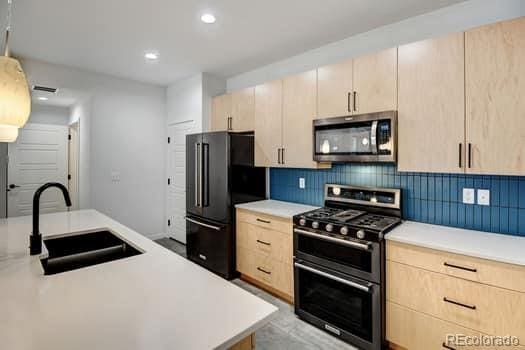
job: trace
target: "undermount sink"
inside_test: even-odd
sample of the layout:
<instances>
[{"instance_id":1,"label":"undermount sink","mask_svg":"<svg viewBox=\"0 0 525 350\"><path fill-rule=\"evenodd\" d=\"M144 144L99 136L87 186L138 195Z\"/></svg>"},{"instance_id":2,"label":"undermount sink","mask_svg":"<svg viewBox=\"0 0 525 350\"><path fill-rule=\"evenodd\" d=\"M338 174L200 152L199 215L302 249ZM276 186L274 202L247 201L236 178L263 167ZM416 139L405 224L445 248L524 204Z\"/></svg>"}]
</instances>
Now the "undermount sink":
<instances>
[{"instance_id":1,"label":"undermount sink","mask_svg":"<svg viewBox=\"0 0 525 350\"><path fill-rule=\"evenodd\" d=\"M100 230L84 233L80 233L64 236L52 237L44 239L43 242L48 251L48 255L40 259L45 275L50 275L82 268L125 258L141 254L143 253L108 230Z\"/></svg>"}]
</instances>

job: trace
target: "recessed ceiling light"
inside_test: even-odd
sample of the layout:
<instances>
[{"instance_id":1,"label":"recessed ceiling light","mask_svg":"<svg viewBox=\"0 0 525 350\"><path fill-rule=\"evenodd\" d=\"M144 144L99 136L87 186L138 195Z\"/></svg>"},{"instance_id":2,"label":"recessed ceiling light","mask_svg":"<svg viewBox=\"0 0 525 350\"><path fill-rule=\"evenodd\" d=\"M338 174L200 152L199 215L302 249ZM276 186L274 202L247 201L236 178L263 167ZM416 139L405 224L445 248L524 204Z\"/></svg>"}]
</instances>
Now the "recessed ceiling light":
<instances>
[{"instance_id":1,"label":"recessed ceiling light","mask_svg":"<svg viewBox=\"0 0 525 350\"><path fill-rule=\"evenodd\" d=\"M46 101L49 99L46 97L38 97L38 100L42 101Z\"/></svg>"},{"instance_id":2,"label":"recessed ceiling light","mask_svg":"<svg viewBox=\"0 0 525 350\"><path fill-rule=\"evenodd\" d=\"M209 13L208 13L201 15L201 21L208 24L212 24L216 22L216 19L214 15Z\"/></svg>"},{"instance_id":3,"label":"recessed ceiling light","mask_svg":"<svg viewBox=\"0 0 525 350\"><path fill-rule=\"evenodd\" d=\"M157 52L149 51L144 54L144 56L147 60L154 61L158 60L159 58L159 54Z\"/></svg>"}]
</instances>

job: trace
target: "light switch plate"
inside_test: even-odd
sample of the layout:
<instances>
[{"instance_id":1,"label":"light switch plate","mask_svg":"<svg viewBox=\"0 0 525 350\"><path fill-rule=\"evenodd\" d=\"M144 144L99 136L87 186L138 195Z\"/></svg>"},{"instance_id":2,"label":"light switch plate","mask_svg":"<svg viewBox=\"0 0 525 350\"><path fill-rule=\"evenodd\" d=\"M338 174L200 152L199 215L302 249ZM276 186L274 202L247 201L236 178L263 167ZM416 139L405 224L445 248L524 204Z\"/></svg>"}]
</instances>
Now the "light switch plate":
<instances>
[{"instance_id":1,"label":"light switch plate","mask_svg":"<svg viewBox=\"0 0 525 350\"><path fill-rule=\"evenodd\" d=\"M478 189L477 192L477 201L478 205L483 205L487 206L490 205L490 190L484 189Z\"/></svg>"},{"instance_id":2,"label":"light switch plate","mask_svg":"<svg viewBox=\"0 0 525 350\"><path fill-rule=\"evenodd\" d=\"M305 178L299 178L299 187L300 189L304 189L305 187Z\"/></svg>"},{"instance_id":3,"label":"light switch plate","mask_svg":"<svg viewBox=\"0 0 525 350\"><path fill-rule=\"evenodd\" d=\"M475 190L470 188L463 188L463 203L466 204L475 204Z\"/></svg>"},{"instance_id":4,"label":"light switch plate","mask_svg":"<svg viewBox=\"0 0 525 350\"><path fill-rule=\"evenodd\" d=\"M116 171L111 171L111 181L114 182L119 182L120 180L120 173Z\"/></svg>"}]
</instances>

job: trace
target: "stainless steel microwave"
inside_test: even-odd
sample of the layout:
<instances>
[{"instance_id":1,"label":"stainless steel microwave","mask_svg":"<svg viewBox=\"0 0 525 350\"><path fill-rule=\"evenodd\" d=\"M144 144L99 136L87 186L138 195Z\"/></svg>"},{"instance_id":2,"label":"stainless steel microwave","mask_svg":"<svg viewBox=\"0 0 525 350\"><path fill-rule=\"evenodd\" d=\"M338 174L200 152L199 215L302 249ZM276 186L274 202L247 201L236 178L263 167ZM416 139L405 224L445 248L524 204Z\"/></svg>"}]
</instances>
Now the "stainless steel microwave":
<instances>
[{"instance_id":1,"label":"stainless steel microwave","mask_svg":"<svg viewBox=\"0 0 525 350\"><path fill-rule=\"evenodd\" d=\"M314 152L313 159L319 162L386 162L395 163L397 155L397 111L386 111L382 112L350 116L321 119L313 121Z\"/></svg>"}]
</instances>

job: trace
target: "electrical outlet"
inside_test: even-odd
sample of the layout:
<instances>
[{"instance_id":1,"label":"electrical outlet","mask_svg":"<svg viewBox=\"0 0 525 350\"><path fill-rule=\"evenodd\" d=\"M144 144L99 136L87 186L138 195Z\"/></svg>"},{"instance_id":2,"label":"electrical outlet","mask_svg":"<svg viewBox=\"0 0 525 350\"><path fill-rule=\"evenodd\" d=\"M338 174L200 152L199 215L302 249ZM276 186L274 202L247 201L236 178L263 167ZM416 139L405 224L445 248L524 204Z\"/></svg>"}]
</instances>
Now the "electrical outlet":
<instances>
[{"instance_id":1,"label":"electrical outlet","mask_svg":"<svg viewBox=\"0 0 525 350\"><path fill-rule=\"evenodd\" d=\"M111 181L114 182L120 182L120 173L116 171L112 171L110 175L111 177Z\"/></svg>"},{"instance_id":2,"label":"electrical outlet","mask_svg":"<svg viewBox=\"0 0 525 350\"><path fill-rule=\"evenodd\" d=\"M300 189L304 189L305 187L305 178L299 178L299 187Z\"/></svg>"},{"instance_id":3,"label":"electrical outlet","mask_svg":"<svg viewBox=\"0 0 525 350\"><path fill-rule=\"evenodd\" d=\"M484 189L478 189L477 192L477 201L478 205L482 205L489 206L490 204L490 190Z\"/></svg>"},{"instance_id":4,"label":"electrical outlet","mask_svg":"<svg viewBox=\"0 0 525 350\"><path fill-rule=\"evenodd\" d=\"M463 188L463 203L466 204L475 204L475 190L470 188Z\"/></svg>"}]
</instances>

